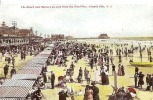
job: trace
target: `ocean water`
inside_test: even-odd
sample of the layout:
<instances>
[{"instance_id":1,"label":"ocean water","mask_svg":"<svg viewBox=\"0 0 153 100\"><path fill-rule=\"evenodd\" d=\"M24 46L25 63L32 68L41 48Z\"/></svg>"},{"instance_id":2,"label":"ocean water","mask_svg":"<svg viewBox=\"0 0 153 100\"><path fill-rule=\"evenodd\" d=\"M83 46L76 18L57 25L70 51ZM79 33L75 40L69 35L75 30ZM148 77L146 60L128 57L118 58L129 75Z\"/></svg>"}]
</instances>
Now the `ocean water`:
<instances>
[{"instance_id":1,"label":"ocean water","mask_svg":"<svg viewBox=\"0 0 153 100\"><path fill-rule=\"evenodd\" d=\"M83 42L91 41L99 43L112 44L127 44L132 45L133 43L133 46L139 46L140 43L142 47L143 46L145 45L148 46L152 46L153 45L153 41L147 40L149 41L143 40L145 41L141 40L142 41L138 40L125 40L121 39L123 40L117 39L86 39L82 40L78 40L78 41Z\"/></svg>"}]
</instances>

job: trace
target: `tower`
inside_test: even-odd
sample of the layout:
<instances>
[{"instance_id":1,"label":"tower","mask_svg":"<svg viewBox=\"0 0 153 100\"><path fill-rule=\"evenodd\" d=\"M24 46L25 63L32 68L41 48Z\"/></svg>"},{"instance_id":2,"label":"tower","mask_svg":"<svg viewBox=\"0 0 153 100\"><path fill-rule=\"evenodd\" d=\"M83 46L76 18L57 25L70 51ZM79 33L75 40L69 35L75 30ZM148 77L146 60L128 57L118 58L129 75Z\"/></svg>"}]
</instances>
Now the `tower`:
<instances>
[{"instance_id":1,"label":"tower","mask_svg":"<svg viewBox=\"0 0 153 100\"><path fill-rule=\"evenodd\" d=\"M16 29L17 25L17 22L16 21L12 21L13 28Z\"/></svg>"},{"instance_id":2,"label":"tower","mask_svg":"<svg viewBox=\"0 0 153 100\"><path fill-rule=\"evenodd\" d=\"M1 25L3 26L1 27L5 27L6 25L4 21L3 21Z\"/></svg>"}]
</instances>

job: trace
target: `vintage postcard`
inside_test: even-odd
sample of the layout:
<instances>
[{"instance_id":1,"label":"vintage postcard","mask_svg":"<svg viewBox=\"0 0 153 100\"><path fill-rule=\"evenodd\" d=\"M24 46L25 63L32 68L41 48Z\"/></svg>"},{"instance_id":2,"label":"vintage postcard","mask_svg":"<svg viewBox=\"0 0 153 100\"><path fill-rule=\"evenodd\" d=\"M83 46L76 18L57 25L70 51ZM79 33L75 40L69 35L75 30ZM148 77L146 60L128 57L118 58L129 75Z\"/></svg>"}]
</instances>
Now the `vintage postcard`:
<instances>
[{"instance_id":1,"label":"vintage postcard","mask_svg":"<svg viewBox=\"0 0 153 100\"><path fill-rule=\"evenodd\" d=\"M13 1L5 1L1 0L0 3L0 100L153 100L153 24L153 4L142 4L142 2L132 4L130 3L125 4L105 3L82 3L53 3L45 3L45 0L41 5L40 0L36 4L28 2L29 3L23 3L25 2L15 4Z\"/></svg>"}]
</instances>

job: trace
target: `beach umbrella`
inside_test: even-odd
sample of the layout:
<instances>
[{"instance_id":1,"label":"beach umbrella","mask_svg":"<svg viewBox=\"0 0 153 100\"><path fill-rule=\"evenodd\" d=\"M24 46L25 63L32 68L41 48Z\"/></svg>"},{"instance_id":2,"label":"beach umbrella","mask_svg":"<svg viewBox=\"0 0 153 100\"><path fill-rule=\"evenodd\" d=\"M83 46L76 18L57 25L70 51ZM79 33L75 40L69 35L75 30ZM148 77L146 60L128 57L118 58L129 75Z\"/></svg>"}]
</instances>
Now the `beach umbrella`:
<instances>
[{"instance_id":1,"label":"beach umbrella","mask_svg":"<svg viewBox=\"0 0 153 100\"><path fill-rule=\"evenodd\" d=\"M129 92L131 92L135 94L136 94L136 92L134 88L128 88Z\"/></svg>"}]
</instances>

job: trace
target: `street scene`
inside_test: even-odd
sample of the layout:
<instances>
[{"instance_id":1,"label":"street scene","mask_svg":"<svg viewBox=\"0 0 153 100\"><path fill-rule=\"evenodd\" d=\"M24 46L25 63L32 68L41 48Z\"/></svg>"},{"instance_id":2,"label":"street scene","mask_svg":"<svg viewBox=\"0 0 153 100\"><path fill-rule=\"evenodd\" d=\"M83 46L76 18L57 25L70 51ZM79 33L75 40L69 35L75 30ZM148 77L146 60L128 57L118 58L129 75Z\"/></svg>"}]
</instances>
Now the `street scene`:
<instances>
[{"instance_id":1,"label":"street scene","mask_svg":"<svg viewBox=\"0 0 153 100\"><path fill-rule=\"evenodd\" d=\"M13 5L10 6L0 5L0 11L6 10L8 13L4 12L0 13L1 18L0 21L0 100L153 100L153 25L153 6L137 5L112 5L108 8L95 9L91 8L63 9L53 8L45 9L25 8ZM14 11L13 15L10 13Z\"/></svg>"}]
</instances>

